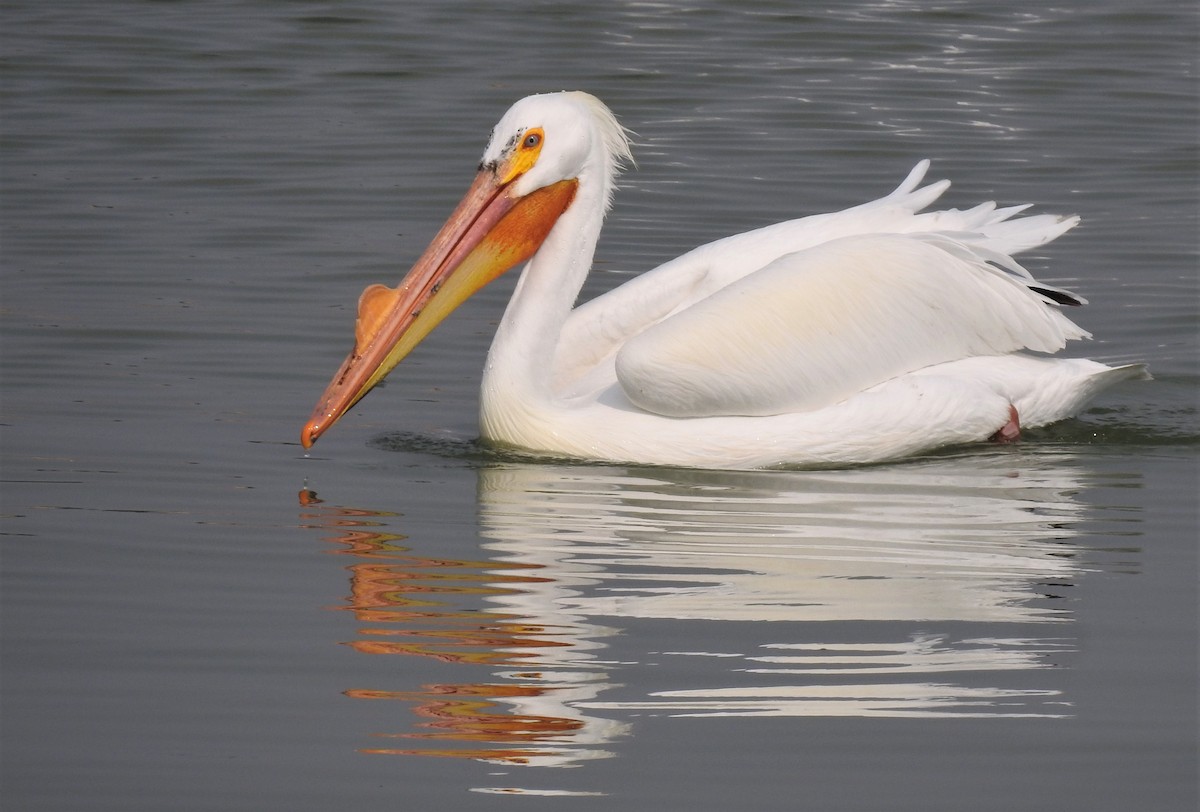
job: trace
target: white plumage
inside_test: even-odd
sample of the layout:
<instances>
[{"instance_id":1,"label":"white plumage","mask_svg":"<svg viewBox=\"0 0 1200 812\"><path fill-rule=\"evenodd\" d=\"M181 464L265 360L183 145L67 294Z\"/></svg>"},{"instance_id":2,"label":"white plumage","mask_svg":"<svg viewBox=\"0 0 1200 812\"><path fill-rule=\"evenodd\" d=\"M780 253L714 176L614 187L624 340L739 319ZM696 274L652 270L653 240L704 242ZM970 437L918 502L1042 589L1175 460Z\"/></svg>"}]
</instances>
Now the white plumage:
<instances>
[{"instance_id":1,"label":"white plumage","mask_svg":"<svg viewBox=\"0 0 1200 812\"><path fill-rule=\"evenodd\" d=\"M1090 361L1036 357L1021 352L1053 353L1087 333L1062 314L1058 303L1083 303L1077 296L1035 280L1011 255L1051 241L1076 224L1077 218L1017 217L1026 207L997 208L990 202L965 211L923 212L949 185L944 181L920 187L929 162L921 162L894 192L878 200L836 213L793 220L706 244L572 310L588 271L619 167L630 155L624 132L607 108L586 93L562 93L523 98L503 116L484 155L481 173L511 174L494 186L517 201L564 180L576 183L572 197L526 266L493 341L482 383L481 432L487 442L548 454L639 463L710 467L843 464L882 461L948 444L984 440L1011 422L1014 408L1024 426L1039 425L1074 415L1096 393L1119 380L1146 376L1142 365L1112 368Z\"/></svg>"}]
</instances>

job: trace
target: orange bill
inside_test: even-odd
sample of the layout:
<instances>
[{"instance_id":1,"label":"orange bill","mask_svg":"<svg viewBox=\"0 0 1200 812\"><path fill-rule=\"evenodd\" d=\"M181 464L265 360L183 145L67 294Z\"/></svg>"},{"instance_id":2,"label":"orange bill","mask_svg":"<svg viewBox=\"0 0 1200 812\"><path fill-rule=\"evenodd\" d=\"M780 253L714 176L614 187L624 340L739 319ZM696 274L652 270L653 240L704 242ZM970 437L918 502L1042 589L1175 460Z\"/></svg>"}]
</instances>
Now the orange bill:
<instances>
[{"instance_id":1,"label":"orange bill","mask_svg":"<svg viewBox=\"0 0 1200 812\"><path fill-rule=\"evenodd\" d=\"M355 332L355 345L320 398L300 437L307 449L380 381L430 333L445 317L486 284L533 255L574 198L577 180L563 180L519 197L512 192L512 181L528 167L482 167L461 202L397 288L370 285L360 297Z\"/></svg>"}]
</instances>

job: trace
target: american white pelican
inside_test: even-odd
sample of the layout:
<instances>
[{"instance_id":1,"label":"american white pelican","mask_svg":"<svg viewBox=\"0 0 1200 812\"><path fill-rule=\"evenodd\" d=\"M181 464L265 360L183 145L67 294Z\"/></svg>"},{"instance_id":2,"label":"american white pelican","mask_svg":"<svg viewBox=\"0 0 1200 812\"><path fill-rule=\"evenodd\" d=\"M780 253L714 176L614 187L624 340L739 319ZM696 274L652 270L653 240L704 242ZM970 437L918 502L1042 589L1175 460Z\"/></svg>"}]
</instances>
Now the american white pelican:
<instances>
[{"instance_id":1,"label":"american white pelican","mask_svg":"<svg viewBox=\"0 0 1200 812\"><path fill-rule=\"evenodd\" d=\"M1052 353L1088 334L1059 312L1059 306L1084 303L1070 292L1035 281L1010 255L1054 240L1079 220L1045 215L1014 218L1026 206L998 209L990 202L971 209L920 213L949 186L945 181L918 188L929 164L925 160L887 197L839 212L796 219L706 244L573 309L591 263L618 170L631 156L626 132L602 102L582 92L530 96L514 104L497 124L467 194L397 289L371 285L359 300L355 347L325 390L301 436L308 448L466 298L511 267L528 260L496 333L482 376L481 437L491 444L568 457L680 466L736 468L863 463L895 458L949 444L1016 437L1021 426L1041 425L1076 414L1096 393L1121 380L1147 376L1141 364L1111 368L1090 360L1038 358L1018 351Z\"/></svg>"}]
</instances>

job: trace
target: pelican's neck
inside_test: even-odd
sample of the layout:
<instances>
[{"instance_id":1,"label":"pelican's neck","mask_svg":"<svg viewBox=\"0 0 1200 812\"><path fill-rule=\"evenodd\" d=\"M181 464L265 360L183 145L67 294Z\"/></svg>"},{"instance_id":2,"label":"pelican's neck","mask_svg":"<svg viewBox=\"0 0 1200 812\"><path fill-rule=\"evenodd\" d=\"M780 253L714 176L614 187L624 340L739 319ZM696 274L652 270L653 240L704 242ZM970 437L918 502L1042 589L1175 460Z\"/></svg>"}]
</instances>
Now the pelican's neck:
<instances>
[{"instance_id":1,"label":"pelican's neck","mask_svg":"<svg viewBox=\"0 0 1200 812\"><path fill-rule=\"evenodd\" d=\"M486 423L489 413L522 404L548 403L553 397L551 384L555 353L563 327L590 269L603 221L607 194L603 183L589 183L581 176L575 199L551 230L543 244L524 268L493 340L483 376L481 409Z\"/></svg>"}]
</instances>

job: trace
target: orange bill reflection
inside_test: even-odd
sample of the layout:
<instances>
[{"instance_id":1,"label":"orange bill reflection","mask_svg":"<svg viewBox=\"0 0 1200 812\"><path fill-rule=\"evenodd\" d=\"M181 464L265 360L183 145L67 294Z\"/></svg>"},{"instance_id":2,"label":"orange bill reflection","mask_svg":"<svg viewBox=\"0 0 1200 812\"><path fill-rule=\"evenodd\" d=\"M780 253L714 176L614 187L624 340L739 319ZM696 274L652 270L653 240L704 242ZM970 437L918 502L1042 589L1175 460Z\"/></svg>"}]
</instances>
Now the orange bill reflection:
<instances>
[{"instance_id":1,"label":"orange bill reflection","mask_svg":"<svg viewBox=\"0 0 1200 812\"><path fill-rule=\"evenodd\" d=\"M443 559L414 556L403 535L385 531L398 515L325 505L308 489L301 492L302 518L309 527L330 531L331 553L353 557L347 605L336 609L351 612L362 625L358 638L345 644L362 653L430 658L446 664L520 669L489 672L502 681L427 684L408 690L352 689L345 692L349 698L407 703L419 720L416 731L376 734L382 738L429 742L430 746L362 748L363 753L464 758L514 765L560 766L612 755L598 745L623 734L627 725L581 714L573 703L594 700L607 683L602 665L592 662L589 650L597 647L594 637L608 632L592 625L534 623L521 614L488 609L489 602L546 585L538 564Z\"/></svg>"}]
</instances>

